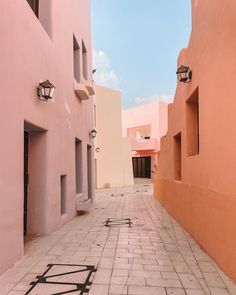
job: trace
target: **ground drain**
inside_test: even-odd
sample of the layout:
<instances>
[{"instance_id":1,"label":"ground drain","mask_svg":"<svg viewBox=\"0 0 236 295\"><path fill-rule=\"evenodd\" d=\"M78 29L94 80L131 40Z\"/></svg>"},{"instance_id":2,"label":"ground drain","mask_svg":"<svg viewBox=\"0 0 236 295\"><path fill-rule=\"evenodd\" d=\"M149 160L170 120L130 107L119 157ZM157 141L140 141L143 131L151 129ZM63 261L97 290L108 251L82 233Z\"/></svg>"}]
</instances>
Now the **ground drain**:
<instances>
[{"instance_id":1,"label":"ground drain","mask_svg":"<svg viewBox=\"0 0 236 295\"><path fill-rule=\"evenodd\" d=\"M107 218L107 220L105 222L104 226L108 227L117 226L124 226L128 225L128 227L131 227L132 226L132 222L131 218Z\"/></svg>"},{"instance_id":2,"label":"ground drain","mask_svg":"<svg viewBox=\"0 0 236 295\"><path fill-rule=\"evenodd\" d=\"M112 197L121 197L119 196L123 197L124 195L125 194L121 193L116 194L112 193L111 196Z\"/></svg>"},{"instance_id":3,"label":"ground drain","mask_svg":"<svg viewBox=\"0 0 236 295\"><path fill-rule=\"evenodd\" d=\"M42 294L42 289L45 289L44 295L56 295L67 294L75 292L80 295L87 294L92 283L90 280L93 273L96 272L95 266L87 265L62 264L47 264L47 270L43 274L36 277L37 280L35 282L31 282L32 287L25 293L25 295L29 294L34 288L34 294L37 294L37 288L39 288Z\"/></svg>"}]
</instances>

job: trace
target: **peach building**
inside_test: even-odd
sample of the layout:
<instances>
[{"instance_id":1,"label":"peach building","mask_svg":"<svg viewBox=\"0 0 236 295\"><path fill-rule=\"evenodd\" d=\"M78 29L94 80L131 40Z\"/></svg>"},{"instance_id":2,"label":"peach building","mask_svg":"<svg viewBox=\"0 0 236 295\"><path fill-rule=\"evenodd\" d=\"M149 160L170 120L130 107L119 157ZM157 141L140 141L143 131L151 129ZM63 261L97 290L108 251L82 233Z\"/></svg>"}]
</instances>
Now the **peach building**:
<instances>
[{"instance_id":1,"label":"peach building","mask_svg":"<svg viewBox=\"0 0 236 295\"><path fill-rule=\"evenodd\" d=\"M122 112L123 131L123 135L131 140L132 161L133 167L133 173L134 177L143 178L152 178L152 172L156 169L155 165L157 165L158 153L160 146L160 138L166 134L167 126L167 104L157 101L156 101L140 106L136 107L127 109Z\"/></svg>"},{"instance_id":2,"label":"peach building","mask_svg":"<svg viewBox=\"0 0 236 295\"><path fill-rule=\"evenodd\" d=\"M186 83L178 82L174 102L168 109L168 131L166 137L162 137L158 171L155 177L155 195L164 206L199 243L223 270L236 282L236 179L235 175L236 167L236 136L235 132L236 118L236 89L232 83L236 77L236 40L235 36L236 30L236 1L223 2L219 0L213 1L204 1L192 0L192 31L188 47L181 51L178 61L178 66L183 65L188 66L192 71L192 78Z\"/></svg>"},{"instance_id":3,"label":"peach building","mask_svg":"<svg viewBox=\"0 0 236 295\"><path fill-rule=\"evenodd\" d=\"M125 185L129 185L133 184L132 161L131 154L130 141L126 138L122 137L121 103L121 92L101 86L96 86L96 94L94 97L94 125L97 131L97 135L95 139L95 179L97 188L110 187L119 187Z\"/></svg>"},{"instance_id":4,"label":"peach building","mask_svg":"<svg viewBox=\"0 0 236 295\"><path fill-rule=\"evenodd\" d=\"M1 193L0 204L0 274L24 254L24 237L49 234L76 215L76 210L81 210L85 204L91 203L93 196L93 141L89 134L93 126L93 103L90 97L93 93L91 59L90 14L90 1L73 0L69 1L33 0L9 1L0 1L1 69L1 93L0 128L2 133L0 160L0 189ZM56 88L53 98L43 101L43 88L38 98L37 91L38 83L48 79Z\"/></svg>"}]
</instances>

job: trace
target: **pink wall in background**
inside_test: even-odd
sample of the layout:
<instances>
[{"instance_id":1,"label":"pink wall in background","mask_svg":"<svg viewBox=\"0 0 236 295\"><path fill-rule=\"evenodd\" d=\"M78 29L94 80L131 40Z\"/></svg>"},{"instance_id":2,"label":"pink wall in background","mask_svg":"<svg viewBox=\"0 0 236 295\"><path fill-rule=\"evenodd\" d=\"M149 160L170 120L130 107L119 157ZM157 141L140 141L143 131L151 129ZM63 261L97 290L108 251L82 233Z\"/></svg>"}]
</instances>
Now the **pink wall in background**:
<instances>
[{"instance_id":1,"label":"pink wall in background","mask_svg":"<svg viewBox=\"0 0 236 295\"><path fill-rule=\"evenodd\" d=\"M74 88L75 82L73 64L73 34L82 49L82 39L87 49L87 61L88 83L92 79L90 23L90 2L82 0L64 0L58 1L40 0L39 20L35 15L26 0L19 1L9 0L0 2L0 26L1 44L0 48L1 64L1 99L0 122L1 141L0 154L0 189L1 193L0 204L0 253L0 274L24 254L23 222L24 202L24 130L29 131L29 175L28 198L28 222L27 231L29 235L50 233L69 220L76 214L76 199L75 138L79 139L82 145L81 162L82 179L78 190L85 199L93 197L93 189L91 185L91 179L87 179L87 168L91 172L89 177L92 177L92 169L87 162L87 146L93 145L88 132L93 128L92 107L92 99L81 100L75 95ZM38 101L36 91L39 81L50 79L56 87L56 92L53 100L46 102ZM65 212L61 214L61 175L66 175L65 188ZM79 62L81 65L82 55Z\"/></svg>"},{"instance_id":2,"label":"pink wall in background","mask_svg":"<svg viewBox=\"0 0 236 295\"><path fill-rule=\"evenodd\" d=\"M157 101L156 101L132 108L123 110L122 114L123 136L131 138L131 148L133 156L134 157L140 156L145 157L152 157L151 166L151 170L154 171L155 167L153 166L157 164L157 152L159 151L160 143L160 137L166 134L167 126L167 104ZM144 138L150 136L150 138Z\"/></svg>"},{"instance_id":3,"label":"pink wall in background","mask_svg":"<svg viewBox=\"0 0 236 295\"><path fill-rule=\"evenodd\" d=\"M167 136L162 138L158 172L155 176L155 195L165 207L186 229L199 243L225 272L236 281L236 233L235 229L236 219L236 159L235 155L236 147L236 135L235 131L236 119L236 91L234 84L236 77L236 37L236 2L232 0L226 2L218 0L212 1L204 1L192 0L192 32L188 48L183 49L179 55L178 66L182 64L190 67L193 73L192 81L186 84L178 82L174 102L168 108L168 129Z\"/></svg>"}]
</instances>

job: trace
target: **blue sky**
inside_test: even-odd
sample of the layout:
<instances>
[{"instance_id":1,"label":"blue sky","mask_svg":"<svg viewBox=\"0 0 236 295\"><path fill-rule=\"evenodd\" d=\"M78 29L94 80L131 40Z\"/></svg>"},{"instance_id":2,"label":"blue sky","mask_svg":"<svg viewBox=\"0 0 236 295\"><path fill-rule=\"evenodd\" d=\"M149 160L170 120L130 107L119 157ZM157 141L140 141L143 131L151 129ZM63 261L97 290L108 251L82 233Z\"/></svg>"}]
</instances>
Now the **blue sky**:
<instances>
[{"instance_id":1,"label":"blue sky","mask_svg":"<svg viewBox=\"0 0 236 295\"><path fill-rule=\"evenodd\" d=\"M94 78L97 83L109 87L121 90L123 95L123 108L127 108L148 102L157 99L170 102L175 92L176 82L176 62L179 52L182 48L187 46L191 30L191 0L185 0L91 0L92 16L93 55L94 61L94 66L97 70Z\"/></svg>"}]
</instances>

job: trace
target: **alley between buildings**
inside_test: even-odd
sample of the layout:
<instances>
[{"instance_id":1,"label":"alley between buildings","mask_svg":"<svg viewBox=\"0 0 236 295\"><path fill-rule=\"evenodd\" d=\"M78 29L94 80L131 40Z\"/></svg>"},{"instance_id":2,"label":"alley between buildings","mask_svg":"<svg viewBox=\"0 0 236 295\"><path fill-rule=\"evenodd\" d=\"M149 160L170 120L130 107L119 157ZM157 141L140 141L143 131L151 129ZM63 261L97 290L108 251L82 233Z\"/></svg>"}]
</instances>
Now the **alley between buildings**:
<instances>
[{"instance_id":1,"label":"alley between buildings","mask_svg":"<svg viewBox=\"0 0 236 295\"><path fill-rule=\"evenodd\" d=\"M79 288L70 294L109 295L121 294L138 295L230 295L236 294L236 286L214 263L211 259L183 229L180 225L175 222L152 196L152 184L141 184L122 188L104 189L98 190L96 194L96 203L90 211L79 215L71 221L49 236L45 237L38 237L25 244L25 256L0 277L0 294L20 295L25 294L67 294L71 290ZM38 283L32 286L31 282ZM84 292L89 289L89 293Z\"/></svg>"}]
</instances>

